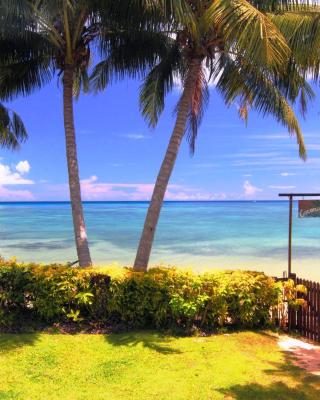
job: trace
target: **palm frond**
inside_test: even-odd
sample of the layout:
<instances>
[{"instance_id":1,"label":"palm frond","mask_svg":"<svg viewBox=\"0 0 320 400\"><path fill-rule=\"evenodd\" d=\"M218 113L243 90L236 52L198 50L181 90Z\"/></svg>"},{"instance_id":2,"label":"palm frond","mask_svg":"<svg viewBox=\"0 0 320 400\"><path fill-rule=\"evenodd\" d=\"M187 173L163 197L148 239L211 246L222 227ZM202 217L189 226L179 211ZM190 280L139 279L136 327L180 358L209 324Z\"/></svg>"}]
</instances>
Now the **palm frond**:
<instances>
[{"instance_id":1,"label":"palm frond","mask_svg":"<svg viewBox=\"0 0 320 400\"><path fill-rule=\"evenodd\" d=\"M288 59L290 55L290 49L284 37L280 31L270 19L270 18L260 11L246 0L215 0L206 12L206 16L207 24L216 26L225 40L230 42L230 46L242 53L246 53L248 58L251 58L253 62L263 65L268 65L278 69L283 67L284 64Z\"/></svg>"},{"instance_id":2,"label":"palm frond","mask_svg":"<svg viewBox=\"0 0 320 400\"><path fill-rule=\"evenodd\" d=\"M319 52L320 46L320 8L318 8L318 12L312 13L295 12L275 14L270 17L275 24L287 39L288 42L292 50L292 55L297 63L306 70L309 69L314 71L316 77L318 74L318 67L320 60Z\"/></svg>"},{"instance_id":3,"label":"palm frond","mask_svg":"<svg viewBox=\"0 0 320 400\"><path fill-rule=\"evenodd\" d=\"M319 2L316 0L249 0L251 4L258 8L260 10L279 13L279 12L290 11L311 11L319 6Z\"/></svg>"},{"instance_id":4,"label":"palm frond","mask_svg":"<svg viewBox=\"0 0 320 400\"><path fill-rule=\"evenodd\" d=\"M279 88L275 84L275 80L279 79L279 76L272 77L271 71L263 71L261 68L250 65L245 65L239 60L233 60L229 57L223 57L224 69L217 83L217 88L223 96L227 105L234 103L238 99L241 104L248 104L252 108L263 114L263 116L270 115L274 117L288 129L290 135L295 135L299 148L299 154L302 159L306 159L306 150L303 135L300 128L299 123L292 108Z\"/></svg>"},{"instance_id":5,"label":"palm frond","mask_svg":"<svg viewBox=\"0 0 320 400\"><path fill-rule=\"evenodd\" d=\"M33 59L26 61L18 62L7 65L0 65L0 98L4 100L10 100L19 95L25 96L42 87L52 79L54 72L54 68L51 60L44 57L45 58Z\"/></svg>"},{"instance_id":6,"label":"palm frond","mask_svg":"<svg viewBox=\"0 0 320 400\"><path fill-rule=\"evenodd\" d=\"M140 107L142 114L146 119L151 127L155 127L164 108L165 95L170 92L174 85L174 78L178 68L181 63L181 55L177 46L173 46L168 53L148 74L144 81L140 91Z\"/></svg>"},{"instance_id":7,"label":"palm frond","mask_svg":"<svg viewBox=\"0 0 320 400\"><path fill-rule=\"evenodd\" d=\"M26 129L21 119L18 114L10 110L0 103L0 146L6 148L14 150L19 148L21 143L23 143L28 137Z\"/></svg>"},{"instance_id":8,"label":"palm frond","mask_svg":"<svg viewBox=\"0 0 320 400\"><path fill-rule=\"evenodd\" d=\"M78 99L80 95L81 92L86 93L90 92L90 81L87 69L85 68L80 68L75 72L73 90L73 94L76 99Z\"/></svg>"}]
</instances>

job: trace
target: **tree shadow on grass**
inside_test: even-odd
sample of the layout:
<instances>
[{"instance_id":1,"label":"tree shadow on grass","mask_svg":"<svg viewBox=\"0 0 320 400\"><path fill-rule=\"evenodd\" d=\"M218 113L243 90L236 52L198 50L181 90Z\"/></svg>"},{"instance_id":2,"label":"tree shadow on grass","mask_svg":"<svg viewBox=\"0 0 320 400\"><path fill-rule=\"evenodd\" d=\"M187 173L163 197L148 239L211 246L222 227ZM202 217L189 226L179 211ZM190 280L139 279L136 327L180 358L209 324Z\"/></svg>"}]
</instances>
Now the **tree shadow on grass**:
<instances>
[{"instance_id":1,"label":"tree shadow on grass","mask_svg":"<svg viewBox=\"0 0 320 400\"><path fill-rule=\"evenodd\" d=\"M264 370L265 374L272 376L274 382L268 385L263 385L263 382L259 383L250 383L242 385L235 385L220 391L225 395L225 399L248 400L316 400L320 399L320 377L311 374L296 366L292 365L292 356L286 352L282 352L284 355L284 362L269 362L270 369Z\"/></svg>"},{"instance_id":2,"label":"tree shadow on grass","mask_svg":"<svg viewBox=\"0 0 320 400\"><path fill-rule=\"evenodd\" d=\"M38 339L39 335L38 333L28 333L24 334L8 333L0 333L0 354L6 352L12 351L18 348L25 346L31 346L35 344Z\"/></svg>"},{"instance_id":3,"label":"tree shadow on grass","mask_svg":"<svg viewBox=\"0 0 320 400\"><path fill-rule=\"evenodd\" d=\"M256 383L244 385L236 385L230 388L226 391L222 391L223 394L225 394L225 399L244 400L313 400L317 400L319 397L319 390L312 389L310 390L300 389L300 386L292 388L282 382L277 382L268 386L264 386Z\"/></svg>"},{"instance_id":4,"label":"tree shadow on grass","mask_svg":"<svg viewBox=\"0 0 320 400\"><path fill-rule=\"evenodd\" d=\"M136 346L142 343L142 346L155 351L162 354L180 354L181 351L173 347L171 343L173 338L167 336L152 332L129 332L131 333L126 333L106 335L105 338L107 342L114 346L130 346L128 347Z\"/></svg>"}]
</instances>

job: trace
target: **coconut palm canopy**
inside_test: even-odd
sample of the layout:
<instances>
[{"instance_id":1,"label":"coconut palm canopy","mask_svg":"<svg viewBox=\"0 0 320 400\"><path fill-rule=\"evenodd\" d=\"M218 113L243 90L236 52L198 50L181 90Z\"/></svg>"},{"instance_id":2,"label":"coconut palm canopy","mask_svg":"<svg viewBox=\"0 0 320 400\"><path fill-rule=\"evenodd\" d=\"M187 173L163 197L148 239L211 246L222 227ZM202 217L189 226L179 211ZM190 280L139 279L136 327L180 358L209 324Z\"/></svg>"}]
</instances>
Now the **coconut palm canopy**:
<instances>
[{"instance_id":1,"label":"coconut palm canopy","mask_svg":"<svg viewBox=\"0 0 320 400\"><path fill-rule=\"evenodd\" d=\"M289 104L299 98L305 105L305 100L313 98L311 86L305 81L299 70L290 63L291 51L285 38L271 20L246 1L239 0L221 1L197 2L204 5L201 16L196 15L191 24L185 25L181 24L171 40L171 45L166 55L149 74L141 90L141 98L142 112L152 126L156 125L158 118L164 107L165 94L173 88L175 77L179 77L183 82L186 76L189 59L195 55L202 58L202 67L199 76L197 91L193 96L199 101L191 103L196 107L190 110L189 120L190 126L189 137L193 152L199 123L208 99L208 81L214 82L216 88L223 96L227 105L238 102L240 115L247 118L247 112L250 107L257 109L264 114L272 114L289 129L289 133L296 133L301 157L305 157L305 148L297 119Z\"/></svg>"}]
</instances>

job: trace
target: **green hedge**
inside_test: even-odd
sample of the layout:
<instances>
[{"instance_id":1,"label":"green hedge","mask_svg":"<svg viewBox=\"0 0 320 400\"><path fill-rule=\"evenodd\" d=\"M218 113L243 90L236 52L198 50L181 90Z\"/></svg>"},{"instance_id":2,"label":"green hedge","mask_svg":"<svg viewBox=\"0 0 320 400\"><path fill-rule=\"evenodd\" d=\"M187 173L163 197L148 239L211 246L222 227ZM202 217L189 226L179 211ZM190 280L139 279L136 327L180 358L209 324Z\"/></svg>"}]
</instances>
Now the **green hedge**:
<instances>
[{"instance_id":1,"label":"green hedge","mask_svg":"<svg viewBox=\"0 0 320 400\"><path fill-rule=\"evenodd\" d=\"M186 329L194 327L206 330L212 330L226 326L234 326L242 328L264 326L270 322L270 308L277 304L279 289L272 279L261 273L242 271L229 271L197 275L190 272L170 268L155 268L145 273L135 272L126 268L116 270L98 269L83 270L59 265L51 265L19 264L15 261L0 260L0 329L16 329L28 326L48 326L54 323L65 323L70 321L74 324L98 324L108 326L122 326L126 328L162 328L179 327Z\"/></svg>"}]
</instances>

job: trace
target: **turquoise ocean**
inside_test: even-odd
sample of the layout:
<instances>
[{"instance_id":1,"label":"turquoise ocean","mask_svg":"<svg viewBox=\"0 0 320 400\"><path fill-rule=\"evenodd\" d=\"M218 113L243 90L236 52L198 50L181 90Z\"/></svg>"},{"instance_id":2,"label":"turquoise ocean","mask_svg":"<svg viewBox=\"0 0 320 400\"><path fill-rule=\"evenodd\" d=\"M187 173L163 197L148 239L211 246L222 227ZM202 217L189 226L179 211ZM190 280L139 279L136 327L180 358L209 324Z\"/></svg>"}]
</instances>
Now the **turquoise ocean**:
<instances>
[{"instance_id":1,"label":"turquoise ocean","mask_svg":"<svg viewBox=\"0 0 320 400\"><path fill-rule=\"evenodd\" d=\"M162 211L151 259L151 265L175 265L192 268L196 270L221 269L250 269L262 271L274 276L281 276L287 267L288 219L288 203L284 201L263 201L253 202L245 201L226 202L166 202ZM15 256L20 260L46 263L51 262L69 262L77 259L74 243L70 204L66 202L44 202L42 203L0 203L0 256L7 258ZM88 235L93 260L96 265L116 264L123 265L132 265L148 204L147 202L85 202L84 206ZM320 281L320 218L298 218L297 203L294 207L293 238L293 271L302 277Z\"/></svg>"}]
</instances>

